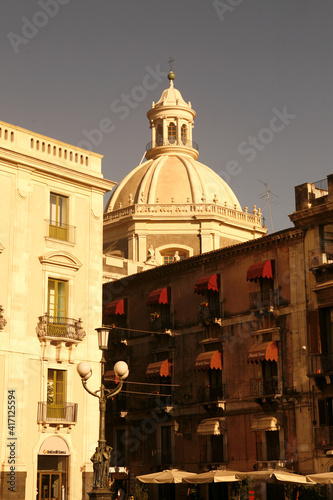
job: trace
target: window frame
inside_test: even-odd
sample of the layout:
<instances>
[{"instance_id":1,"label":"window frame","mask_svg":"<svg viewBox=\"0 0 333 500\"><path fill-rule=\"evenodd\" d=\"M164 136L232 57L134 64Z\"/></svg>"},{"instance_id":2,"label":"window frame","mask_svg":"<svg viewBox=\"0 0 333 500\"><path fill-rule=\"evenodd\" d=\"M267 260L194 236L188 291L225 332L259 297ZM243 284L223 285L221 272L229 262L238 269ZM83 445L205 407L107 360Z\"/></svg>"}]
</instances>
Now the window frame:
<instances>
[{"instance_id":1,"label":"window frame","mask_svg":"<svg viewBox=\"0 0 333 500\"><path fill-rule=\"evenodd\" d=\"M177 130L176 125L174 122L170 122L168 125L168 140L169 144L175 144L177 139Z\"/></svg>"},{"instance_id":2,"label":"window frame","mask_svg":"<svg viewBox=\"0 0 333 500\"><path fill-rule=\"evenodd\" d=\"M67 241L69 240L68 222L69 200L68 196L59 194L51 191L49 197L49 237L60 240ZM55 214L52 213L55 211ZM54 200L51 198L55 198Z\"/></svg>"}]
</instances>

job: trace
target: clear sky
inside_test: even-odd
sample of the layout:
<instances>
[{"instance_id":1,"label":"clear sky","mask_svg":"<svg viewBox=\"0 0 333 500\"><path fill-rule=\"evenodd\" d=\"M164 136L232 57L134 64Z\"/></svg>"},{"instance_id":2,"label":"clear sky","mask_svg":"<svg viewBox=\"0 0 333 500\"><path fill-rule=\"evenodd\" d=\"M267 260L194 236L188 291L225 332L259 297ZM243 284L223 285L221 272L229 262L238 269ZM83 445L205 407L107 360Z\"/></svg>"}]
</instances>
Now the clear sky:
<instances>
[{"instance_id":1,"label":"clear sky","mask_svg":"<svg viewBox=\"0 0 333 500\"><path fill-rule=\"evenodd\" d=\"M252 210L254 204L262 208L270 232L271 226L264 183L269 187L274 231L291 226L288 216L294 209L294 186L306 182L313 182L324 178L333 171L333 109L332 100L333 78L333 2L328 0L125 0L16 0L3 2L1 10L1 79L0 120L103 154L103 175L117 182L140 163L150 136L146 112L167 86L168 59L174 58L172 68L176 75L175 84L186 101L190 101L197 114L192 138L199 144L200 161L219 173L230 185L242 205Z\"/></svg>"}]
</instances>

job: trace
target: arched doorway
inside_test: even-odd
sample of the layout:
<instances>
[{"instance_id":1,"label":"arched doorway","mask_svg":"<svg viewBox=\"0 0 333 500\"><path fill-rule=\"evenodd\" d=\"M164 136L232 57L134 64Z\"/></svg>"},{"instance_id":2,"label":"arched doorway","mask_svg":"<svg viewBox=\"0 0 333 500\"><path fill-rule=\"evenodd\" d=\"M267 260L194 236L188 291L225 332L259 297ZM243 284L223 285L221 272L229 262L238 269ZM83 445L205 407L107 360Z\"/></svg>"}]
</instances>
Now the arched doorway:
<instances>
[{"instance_id":1,"label":"arched doorway","mask_svg":"<svg viewBox=\"0 0 333 500\"><path fill-rule=\"evenodd\" d=\"M38 455L37 491L37 500L68 500L68 471L69 449L66 442L61 438L57 436L50 436L41 445Z\"/></svg>"}]
</instances>

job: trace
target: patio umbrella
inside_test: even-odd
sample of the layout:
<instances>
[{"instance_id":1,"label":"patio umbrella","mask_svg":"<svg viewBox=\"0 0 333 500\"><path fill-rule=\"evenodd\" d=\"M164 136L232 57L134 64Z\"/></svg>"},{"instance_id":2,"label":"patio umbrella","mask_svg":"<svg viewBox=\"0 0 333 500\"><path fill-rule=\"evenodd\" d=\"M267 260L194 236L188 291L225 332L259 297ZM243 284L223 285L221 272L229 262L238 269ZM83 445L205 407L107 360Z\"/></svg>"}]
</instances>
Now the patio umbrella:
<instances>
[{"instance_id":1,"label":"patio umbrella","mask_svg":"<svg viewBox=\"0 0 333 500\"><path fill-rule=\"evenodd\" d=\"M191 478L185 478L184 481L191 483L209 483L216 482L214 483L221 482L235 482L241 480L237 476L238 472L230 470L213 470L203 473L196 474Z\"/></svg>"},{"instance_id":2,"label":"patio umbrella","mask_svg":"<svg viewBox=\"0 0 333 500\"><path fill-rule=\"evenodd\" d=\"M320 473L307 475L306 477L316 483L325 484L333 484L333 472L327 472L323 473Z\"/></svg>"},{"instance_id":3,"label":"patio umbrella","mask_svg":"<svg viewBox=\"0 0 333 500\"><path fill-rule=\"evenodd\" d=\"M196 474L176 469L169 469L171 470L166 470L159 472L138 476L137 477L138 480L144 483L153 483L157 484L170 483L180 483L185 482L185 478L188 479L192 477L196 476Z\"/></svg>"},{"instance_id":4,"label":"patio umbrella","mask_svg":"<svg viewBox=\"0 0 333 500\"><path fill-rule=\"evenodd\" d=\"M305 476L285 471L269 470L265 470L261 471L241 472L237 473L237 475L240 479L244 479L246 476L257 481L269 483L280 482L289 482L299 484L313 485L316 483Z\"/></svg>"}]
</instances>

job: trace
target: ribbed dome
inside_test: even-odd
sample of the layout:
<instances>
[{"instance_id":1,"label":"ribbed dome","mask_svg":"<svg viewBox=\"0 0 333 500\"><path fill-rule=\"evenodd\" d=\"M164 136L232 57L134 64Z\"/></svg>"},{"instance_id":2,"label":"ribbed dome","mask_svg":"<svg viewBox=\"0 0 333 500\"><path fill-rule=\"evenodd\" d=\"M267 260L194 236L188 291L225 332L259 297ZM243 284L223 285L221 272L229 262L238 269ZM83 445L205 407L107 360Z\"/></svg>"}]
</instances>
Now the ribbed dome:
<instances>
[{"instance_id":1,"label":"ribbed dome","mask_svg":"<svg viewBox=\"0 0 333 500\"><path fill-rule=\"evenodd\" d=\"M159 100L155 105L156 108L160 105L171 105L173 106L178 105L187 107L189 106L184 100L179 90L176 89L173 84L173 81L170 81L170 85L169 88L165 89L162 94L160 99Z\"/></svg>"},{"instance_id":2,"label":"ribbed dome","mask_svg":"<svg viewBox=\"0 0 333 500\"><path fill-rule=\"evenodd\" d=\"M191 158L183 155L172 154L159 156L140 165L128 174L118 186L111 196L105 211L110 212L134 204L190 204L214 203L242 210L237 198L226 182L207 166Z\"/></svg>"}]
</instances>

